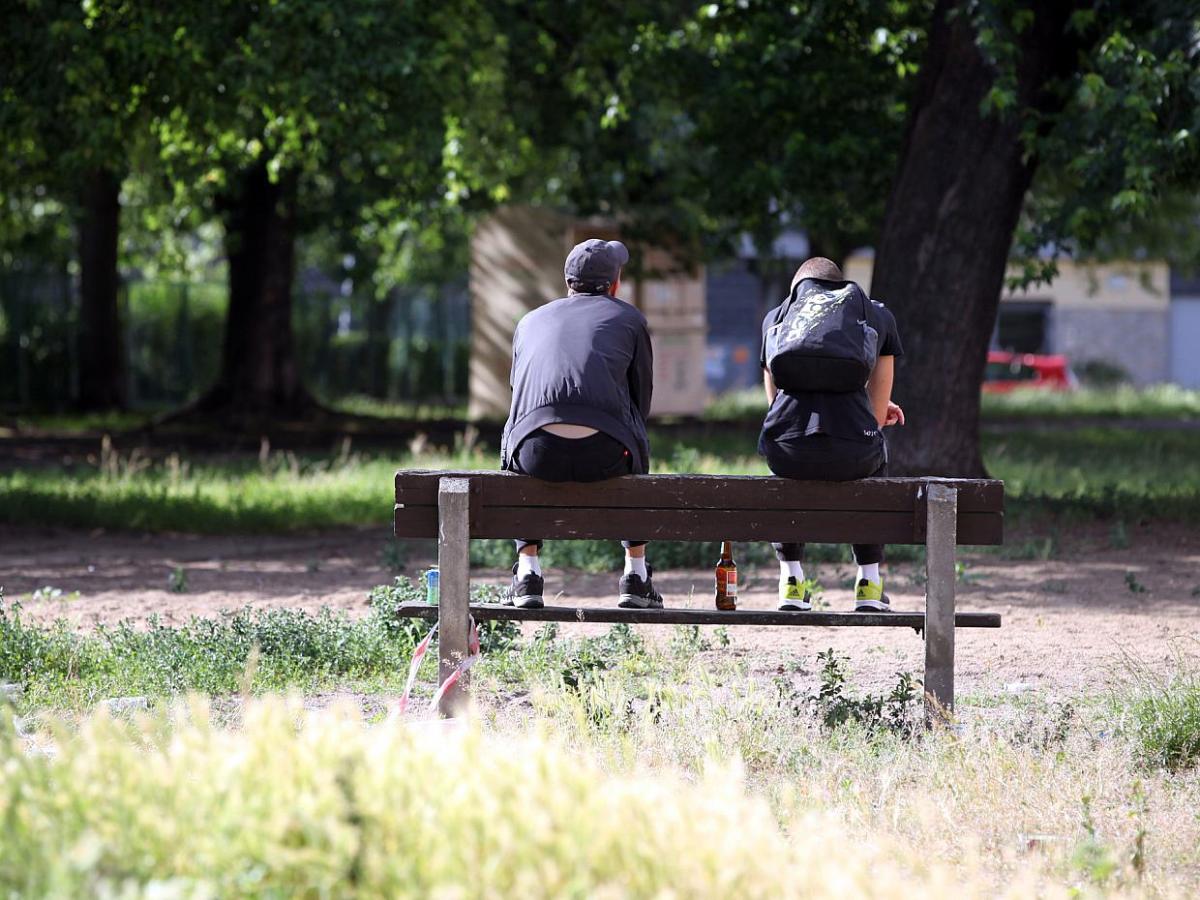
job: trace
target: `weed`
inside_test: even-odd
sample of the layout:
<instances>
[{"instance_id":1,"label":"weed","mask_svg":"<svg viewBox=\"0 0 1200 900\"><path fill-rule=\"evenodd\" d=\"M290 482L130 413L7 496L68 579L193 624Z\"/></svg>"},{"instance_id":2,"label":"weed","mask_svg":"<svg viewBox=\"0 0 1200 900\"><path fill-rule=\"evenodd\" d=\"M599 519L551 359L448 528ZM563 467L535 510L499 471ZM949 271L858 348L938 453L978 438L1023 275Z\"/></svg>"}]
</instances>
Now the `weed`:
<instances>
[{"instance_id":1,"label":"weed","mask_svg":"<svg viewBox=\"0 0 1200 900\"><path fill-rule=\"evenodd\" d=\"M29 597L32 601L75 600L81 596L78 591L74 591L67 593L60 589L49 585L33 590ZM2 600L2 595L0 595L0 600Z\"/></svg>"},{"instance_id":2,"label":"weed","mask_svg":"<svg viewBox=\"0 0 1200 900\"><path fill-rule=\"evenodd\" d=\"M819 610L828 609L830 605L828 600L824 596L824 591L823 586L818 579L814 576L805 579L801 586L802 591L808 592L810 601L814 610Z\"/></svg>"},{"instance_id":3,"label":"weed","mask_svg":"<svg viewBox=\"0 0 1200 900\"><path fill-rule=\"evenodd\" d=\"M860 697L848 692L847 673L848 658L831 649L816 654L820 665L818 693L810 699L823 726L830 730L849 723L855 723L871 733L884 729L904 736L913 733L918 719L914 711L914 701L919 698L918 680L909 673L897 673L897 682L888 695L867 695Z\"/></svg>"},{"instance_id":4,"label":"weed","mask_svg":"<svg viewBox=\"0 0 1200 900\"><path fill-rule=\"evenodd\" d=\"M971 571L969 563L962 561L955 561L955 568L956 580L962 583L967 584L981 583L984 576L980 573Z\"/></svg>"},{"instance_id":5,"label":"weed","mask_svg":"<svg viewBox=\"0 0 1200 900\"><path fill-rule=\"evenodd\" d=\"M1124 581L1128 589L1131 593L1138 594L1148 593L1148 589L1138 581L1136 573L1131 570L1124 573Z\"/></svg>"},{"instance_id":6,"label":"weed","mask_svg":"<svg viewBox=\"0 0 1200 900\"><path fill-rule=\"evenodd\" d=\"M168 573L167 580L168 589L174 593L186 593L188 589L188 578L187 571L181 567L175 567Z\"/></svg>"},{"instance_id":7,"label":"weed","mask_svg":"<svg viewBox=\"0 0 1200 900\"><path fill-rule=\"evenodd\" d=\"M571 690L579 691L586 686L595 684L598 675L621 666L645 669L648 660L643 639L626 622L614 625L601 637L582 639L568 648L563 656L559 677L561 683Z\"/></svg>"},{"instance_id":8,"label":"weed","mask_svg":"<svg viewBox=\"0 0 1200 900\"><path fill-rule=\"evenodd\" d=\"M699 653L713 650L713 645L698 625L677 625L673 628L669 646L672 653L685 658L689 658Z\"/></svg>"},{"instance_id":9,"label":"weed","mask_svg":"<svg viewBox=\"0 0 1200 900\"><path fill-rule=\"evenodd\" d=\"M1117 863L1104 843L1099 839L1092 812L1092 798L1088 793L1081 797L1082 816L1081 825L1084 836L1073 852L1071 860L1072 866L1097 885L1104 885L1118 868Z\"/></svg>"},{"instance_id":10,"label":"weed","mask_svg":"<svg viewBox=\"0 0 1200 900\"><path fill-rule=\"evenodd\" d=\"M1146 766L1176 771L1192 768L1200 762L1200 676L1192 664L1181 659L1175 663L1173 675L1160 676L1135 660L1127 659L1125 665L1129 674L1127 683L1109 700L1114 729L1129 738L1138 757Z\"/></svg>"}]
</instances>

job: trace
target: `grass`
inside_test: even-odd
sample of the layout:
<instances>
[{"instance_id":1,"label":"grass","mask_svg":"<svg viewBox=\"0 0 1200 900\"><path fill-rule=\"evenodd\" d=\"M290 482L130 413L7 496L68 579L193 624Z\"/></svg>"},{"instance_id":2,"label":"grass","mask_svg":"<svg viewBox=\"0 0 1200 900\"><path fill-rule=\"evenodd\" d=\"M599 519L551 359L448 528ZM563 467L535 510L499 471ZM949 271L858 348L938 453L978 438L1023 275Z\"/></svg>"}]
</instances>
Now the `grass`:
<instances>
[{"instance_id":1,"label":"grass","mask_svg":"<svg viewBox=\"0 0 1200 900\"><path fill-rule=\"evenodd\" d=\"M485 634L485 661L475 669L475 722L462 731L411 720L364 722L354 709L315 712L300 701L248 696L278 689L366 692L359 705L376 711L391 704L423 624L396 619L393 607L421 593L404 579L372 592L370 611L357 621L330 612L244 611L181 626L118 627L88 632L25 623L11 606L0 615L0 682L16 681L21 689L0 691L0 893L16 896L432 896L896 896L1188 896L1200 891L1200 677L1182 651L1164 673L1129 662L1127 682L1108 698L980 698L961 707L962 723L953 733L919 729L919 682L898 672L892 690L868 695L855 688L852 662L831 652L798 658L783 671L754 672L752 659L718 652L730 639L723 630L676 627L666 641L651 643L627 625L585 638L563 638L552 623L522 642L507 628ZM219 698L162 702L192 690ZM4 696L16 696L20 719L5 710ZM430 660L420 678L427 691L434 675ZM112 696L148 702L99 703Z\"/></svg>"},{"instance_id":2,"label":"grass","mask_svg":"<svg viewBox=\"0 0 1200 900\"><path fill-rule=\"evenodd\" d=\"M106 452L90 464L20 468L0 473L0 523L213 534L284 532L359 526L385 526L390 518L392 476L397 468L496 469L498 460L490 448L460 445L449 449L418 446L390 457L345 452L323 457L274 452L266 457L157 459ZM1045 519L1049 513L1130 521L1146 518L1194 522L1200 520L1200 431L1151 431L1117 428L1089 428L1066 431L1032 431L984 436L985 459L992 473L1006 482L1008 510L1018 518ZM767 474L765 463L754 454L754 435L728 428L704 439L654 436L655 471L721 474ZM475 560L490 564L509 553L506 543L478 546ZM687 555L660 564L706 563L715 556L711 546L698 555ZM596 556L597 546L580 541L580 558Z\"/></svg>"},{"instance_id":3,"label":"grass","mask_svg":"<svg viewBox=\"0 0 1200 900\"><path fill-rule=\"evenodd\" d=\"M424 592L403 578L370 592L368 613L357 620L326 608L315 614L291 609L242 609L211 618L196 617L178 628L152 618L140 628L128 622L80 633L61 621L48 627L23 620L19 603L5 605L0 591L0 682L20 684L22 710L50 707L74 710L87 709L103 700L124 697L162 697L197 691L212 695L294 689L310 692L336 688L394 690L402 683L413 649L429 628L422 620L396 618L393 611L397 603L424 599ZM514 639L518 628L512 623L488 623L481 626L481 642L488 652L500 651ZM479 585L474 592L476 601L496 600L496 589Z\"/></svg>"},{"instance_id":4,"label":"grass","mask_svg":"<svg viewBox=\"0 0 1200 900\"><path fill-rule=\"evenodd\" d=\"M899 880L945 892L949 868L895 855L874 844L851 850L850 829L833 816L800 818L793 827L820 829L838 851L796 855L769 804L748 791L735 769L715 768L697 784L670 770L613 773L595 756L576 754L551 737L486 738L476 733L423 733L392 723L368 729L350 712L305 716L297 705L274 700L249 704L240 730L217 728L203 702L133 725L100 716L58 739L54 755L24 754L9 733L0 739L0 762L10 774L0 786L0 806L9 822L0 851L0 887L15 896L428 897L814 896L884 897ZM486 759L486 777L474 777Z\"/></svg>"},{"instance_id":5,"label":"grass","mask_svg":"<svg viewBox=\"0 0 1200 900\"><path fill-rule=\"evenodd\" d=\"M985 461L994 476L1005 480L1008 509L1028 513L1060 512L1092 517L1165 519L1192 522L1200 520L1200 431L1150 431L1115 428L1090 428L1067 431L1028 432L985 436Z\"/></svg>"},{"instance_id":6,"label":"grass","mask_svg":"<svg viewBox=\"0 0 1200 900\"><path fill-rule=\"evenodd\" d=\"M37 432L70 434L79 433L118 432L136 429L148 424L161 410L118 411L97 413L66 413L20 414L10 419L0 416L0 438L9 437L22 433Z\"/></svg>"},{"instance_id":7,"label":"grass","mask_svg":"<svg viewBox=\"0 0 1200 900\"><path fill-rule=\"evenodd\" d=\"M1023 389L1004 394L986 393L981 394L981 414L985 425L989 419L1039 418L1049 419L1096 418L1156 419L1186 421L1200 419L1200 392L1169 384L1137 389L1128 385L1109 388L1086 388L1063 392ZM762 389L757 387L716 396L703 415L711 421L736 422L760 420L766 411Z\"/></svg>"},{"instance_id":8,"label":"grass","mask_svg":"<svg viewBox=\"0 0 1200 900\"><path fill-rule=\"evenodd\" d=\"M444 402L426 403L415 401L389 401L363 395L350 395L330 401L329 406L336 411L354 415L390 419L415 420L428 420L448 419L466 420L466 403L448 403Z\"/></svg>"},{"instance_id":9,"label":"grass","mask_svg":"<svg viewBox=\"0 0 1200 900\"><path fill-rule=\"evenodd\" d=\"M1144 765L1178 771L1192 769L1200 765L1200 670L1184 656L1179 655L1166 676L1152 672L1136 660L1127 660L1128 676L1124 685L1110 700L1117 727L1129 736L1139 759Z\"/></svg>"},{"instance_id":10,"label":"grass","mask_svg":"<svg viewBox=\"0 0 1200 900\"><path fill-rule=\"evenodd\" d=\"M546 630L520 652L496 654L476 676L482 698L472 724L461 730L409 721L367 724L349 707L313 713L296 700L246 699L232 720L202 700L115 717L103 709L72 726L46 717L37 732L23 734L0 712L0 811L6 831L0 846L0 892L17 896L558 896L945 897L1190 896L1200 889L1199 773L1149 763L1134 732L1110 726L1103 710L1076 704L995 708L959 733L868 727L850 717L831 717L787 676L754 679L736 665L714 665L702 654L707 636L681 629L665 650L648 649L633 631L614 629L602 637L567 642ZM499 691L516 675L528 679L524 704Z\"/></svg>"},{"instance_id":11,"label":"grass","mask_svg":"<svg viewBox=\"0 0 1200 900\"><path fill-rule=\"evenodd\" d=\"M1066 392L1019 390L1006 394L982 394L982 414L984 418L1062 418L1079 417L1181 420L1186 421L1200 418L1200 391L1166 384L1138 389L1127 385L1108 388L1087 388Z\"/></svg>"}]
</instances>

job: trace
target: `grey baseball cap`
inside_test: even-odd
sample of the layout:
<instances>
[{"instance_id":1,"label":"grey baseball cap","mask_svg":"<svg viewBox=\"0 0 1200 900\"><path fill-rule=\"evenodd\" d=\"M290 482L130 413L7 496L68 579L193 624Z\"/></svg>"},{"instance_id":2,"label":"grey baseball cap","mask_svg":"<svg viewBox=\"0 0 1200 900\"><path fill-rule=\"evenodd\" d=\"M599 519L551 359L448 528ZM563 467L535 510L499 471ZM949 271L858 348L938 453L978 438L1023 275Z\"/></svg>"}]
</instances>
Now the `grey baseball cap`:
<instances>
[{"instance_id":1,"label":"grey baseball cap","mask_svg":"<svg viewBox=\"0 0 1200 900\"><path fill-rule=\"evenodd\" d=\"M576 245L567 257L564 269L564 275L568 284L575 283L590 287L608 286L617 280L621 269L629 260L629 252L625 245L618 241L607 241L596 239L589 239Z\"/></svg>"}]
</instances>

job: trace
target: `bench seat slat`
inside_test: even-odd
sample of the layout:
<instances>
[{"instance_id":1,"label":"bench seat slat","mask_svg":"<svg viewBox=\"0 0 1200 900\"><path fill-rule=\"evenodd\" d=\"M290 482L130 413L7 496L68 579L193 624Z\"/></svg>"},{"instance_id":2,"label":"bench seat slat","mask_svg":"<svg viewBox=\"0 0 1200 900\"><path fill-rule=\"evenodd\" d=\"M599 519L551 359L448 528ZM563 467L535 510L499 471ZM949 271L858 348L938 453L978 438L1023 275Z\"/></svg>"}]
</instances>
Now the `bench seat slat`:
<instances>
[{"instance_id":1,"label":"bench seat slat","mask_svg":"<svg viewBox=\"0 0 1200 900\"><path fill-rule=\"evenodd\" d=\"M958 510L965 512L998 512L1004 509L1004 483L995 480L874 478L850 482L806 482L761 476L661 475L620 477L596 484L552 483L496 471L456 472L401 471L396 475L396 502L411 505L435 505L441 477L470 477L479 506L559 506L592 508L766 510L840 510L913 511L919 490L931 483L950 484L958 489Z\"/></svg>"},{"instance_id":2,"label":"bench seat slat","mask_svg":"<svg viewBox=\"0 0 1200 900\"><path fill-rule=\"evenodd\" d=\"M924 613L910 612L871 613L815 611L809 612L789 612L765 610L751 610L719 611L714 609L672 608L638 610L615 607L587 607L547 606L541 609L531 610L493 604L470 604L471 615L478 621L492 620L651 624L856 627L910 627L921 630L924 626ZM1002 622L999 613L959 612L955 617L956 628L999 628ZM420 602L398 604L397 616L433 620L438 616L438 607Z\"/></svg>"},{"instance_id":3,"label":"bench seat slat","mask_svg":"<svg viewBox=\"0 0 1200 900\"><path fill-rule=\"evenodd\" d=\"M648 509L503 507L485 506L472 516L470 531L471 538L512 538L712 541L716 540L910 544L924 542L924 536L915 531L913 511L793 511L765 510L730 511L701 509ZM999 513L965 513L958 516L957 540L961 544L998 544L1003 536L1003 516ZM395 535L399 538L428 538L437 537L437 506L406 506L395 509Z\"/></svg>"}]
</instances>

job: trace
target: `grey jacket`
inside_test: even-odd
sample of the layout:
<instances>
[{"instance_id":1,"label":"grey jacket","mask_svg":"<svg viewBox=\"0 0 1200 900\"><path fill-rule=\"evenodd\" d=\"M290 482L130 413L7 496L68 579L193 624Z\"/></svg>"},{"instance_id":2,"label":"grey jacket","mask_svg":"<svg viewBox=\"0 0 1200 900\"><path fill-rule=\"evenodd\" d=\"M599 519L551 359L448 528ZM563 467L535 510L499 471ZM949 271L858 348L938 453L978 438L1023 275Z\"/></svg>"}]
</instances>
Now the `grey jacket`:
<instances>
[{"instance_id":1,"label":"grey jacket","mask_svg":"<svg viewBox=\"0 0 1200 900\"><path fill-rule=\"evenodd\" d=\"M650 455L645 421L651 405L653 361L647 318L633 306L612 296L600 294L577 294L553 301L526 314L518 324L513 340L513 358L510 381L513 391L511 410L501 438L501 468L508 470L517 447L531 433L548 424L567 423L592 427L620 441L630 452L635 475L649 472Z\"/></svg>"}]
</instances>

